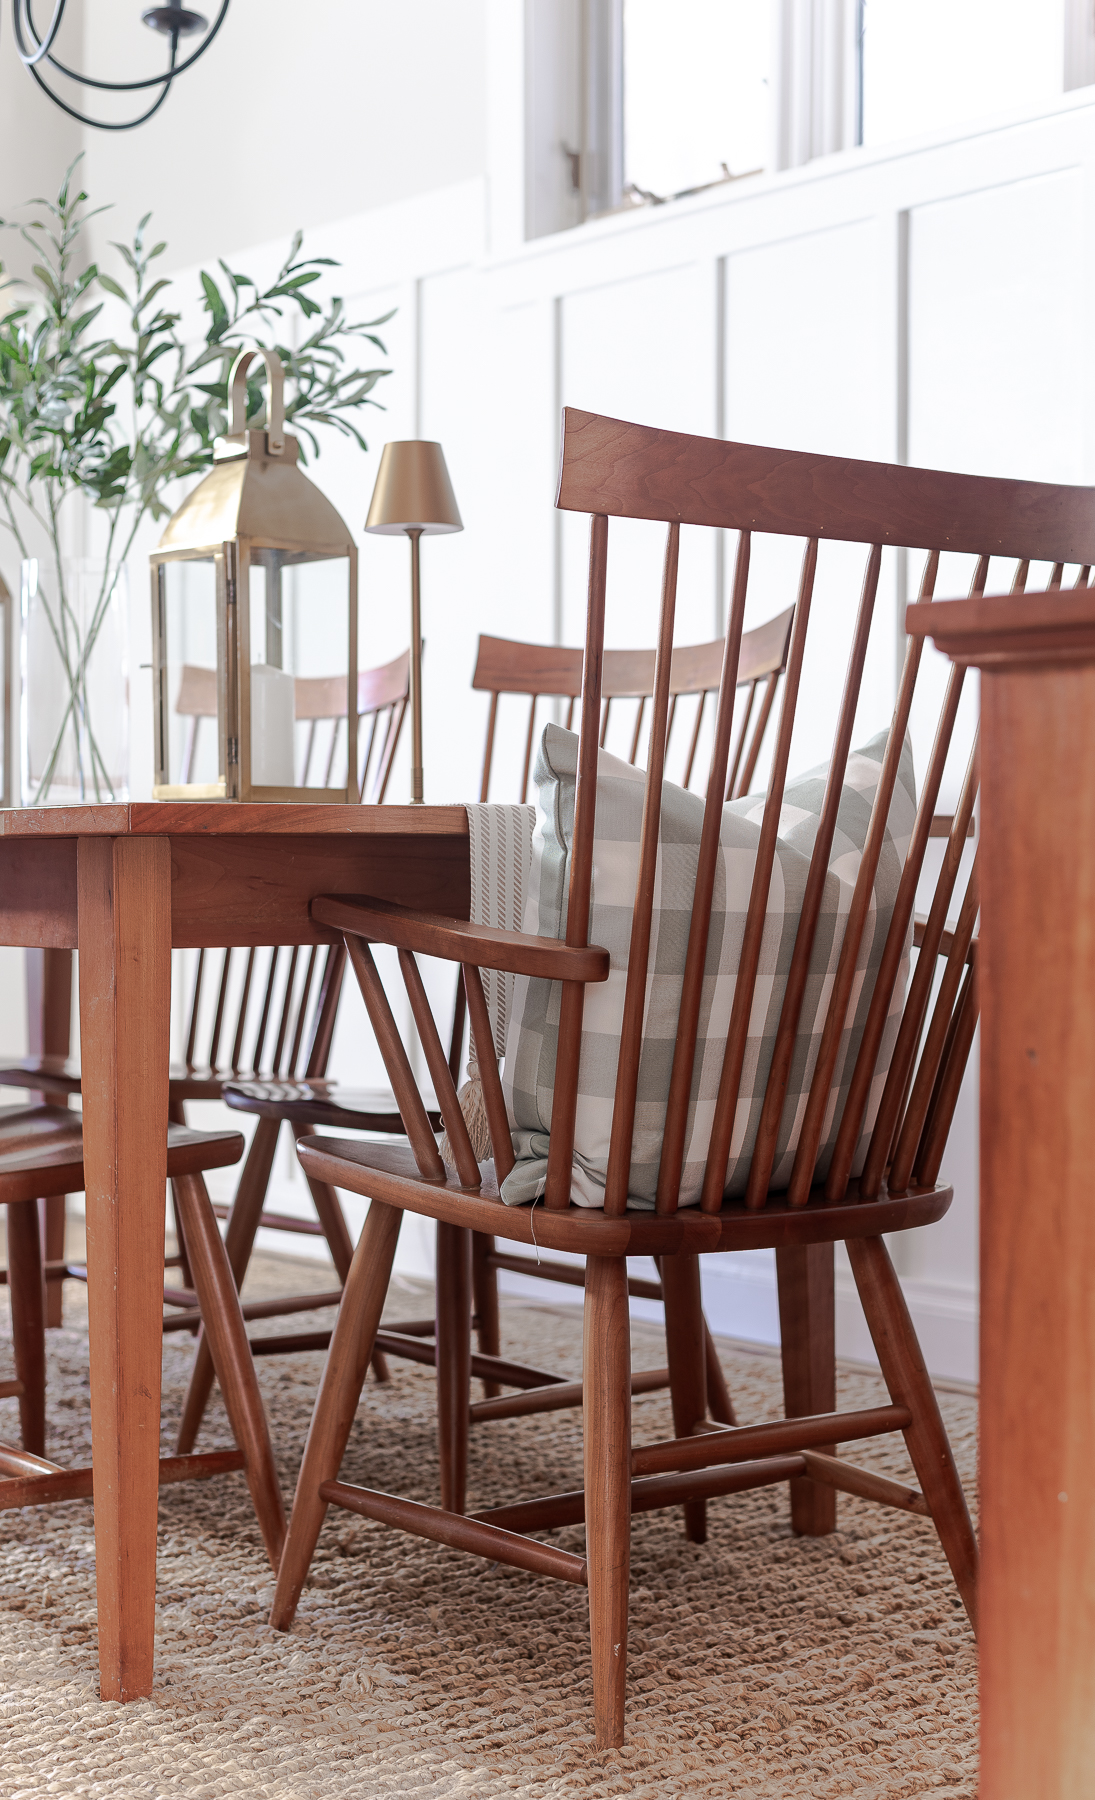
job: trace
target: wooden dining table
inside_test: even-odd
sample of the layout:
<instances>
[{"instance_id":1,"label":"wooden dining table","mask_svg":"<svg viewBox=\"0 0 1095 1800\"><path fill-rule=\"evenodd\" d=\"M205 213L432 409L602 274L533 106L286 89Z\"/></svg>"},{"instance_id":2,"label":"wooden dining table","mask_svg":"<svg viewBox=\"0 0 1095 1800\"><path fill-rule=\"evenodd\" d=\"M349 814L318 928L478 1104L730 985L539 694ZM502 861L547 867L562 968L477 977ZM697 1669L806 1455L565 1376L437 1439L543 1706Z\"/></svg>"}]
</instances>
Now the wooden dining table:
<instances>
[{"instance_id":1,"label":"wooden dining table","mask_svg":"<svg viewBox=\"0 0 1095 1800\"><path fill-rule=\"evenodd\" d=\"M101 1698L126 1701L149 1696L153 1681L172 949L218 946L310 945L334 940L310 918L310 902L319 893L368 894L467 919L470 893L467 816L463 807L206 803L114 804L0 811L0 943L48 950L77 950L86 1190L90 1376L100 1681Z\"/></svg>"}]
</instances>

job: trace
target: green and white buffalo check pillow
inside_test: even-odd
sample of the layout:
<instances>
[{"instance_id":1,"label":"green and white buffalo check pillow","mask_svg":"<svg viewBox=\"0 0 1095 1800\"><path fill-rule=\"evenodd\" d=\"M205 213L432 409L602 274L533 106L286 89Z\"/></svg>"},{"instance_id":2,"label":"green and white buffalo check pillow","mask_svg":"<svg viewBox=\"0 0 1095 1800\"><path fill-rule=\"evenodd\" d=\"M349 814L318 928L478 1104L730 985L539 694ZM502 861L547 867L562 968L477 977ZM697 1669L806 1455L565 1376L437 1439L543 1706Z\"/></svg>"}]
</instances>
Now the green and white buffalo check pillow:
<instances>
[{"instance_id":1,"label":"green and white buffalo check pillow","mask_svg":"<svg viewBox=\"0 0 1095 1800\"><path fill-rule=\"evenodd\" d=\"M646 778L645 773L602 751L599 756L590 941L611 951L609 980L587 986L579 1072L572 1197L579 1206L603 1206ZM701 797L664 783L645 1017L632 1152L629 1206L653 1209L687 946L703 812ZM829 769L822 764L786 785L741 1087L724 1192L728 1197L744 1193ZM699 1202L759 839L765 798L753 795L724 807L679 1205ZM772 1189L787 1187L888 736L885 731L849 756L774 1165ZM532 1201L545 1190L561 986L540 978L516 978L502 1075L517 1161L501 1192L511 1205ZM816 1178L825 1177L842 1101L854 1066L914 822L915 789L911 746L905 740L825 1121ZM543 936L564 937L574 810L578 737L550 723L542 736L536 768L538 807L523 929ZM887 1022L854 1172L861 1166L897 1033L909 967L911 927Z\"/></svg>"}]
</instances>

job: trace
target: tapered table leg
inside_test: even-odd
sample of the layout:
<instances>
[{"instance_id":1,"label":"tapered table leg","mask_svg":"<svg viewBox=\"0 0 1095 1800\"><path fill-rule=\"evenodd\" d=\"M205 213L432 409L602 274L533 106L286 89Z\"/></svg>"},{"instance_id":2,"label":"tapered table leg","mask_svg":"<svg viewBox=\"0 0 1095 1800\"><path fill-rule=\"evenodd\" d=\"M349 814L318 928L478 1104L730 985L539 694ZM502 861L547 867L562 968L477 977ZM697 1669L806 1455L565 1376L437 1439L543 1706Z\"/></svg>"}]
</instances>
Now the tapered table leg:
<instances>
[{"instance_id":1,"label":"tapered table leg","mask_svg":"<svg viewBox=\"0 0 1095 1800\"><path fill-rule=\"evenodd\" d=\"M1091 1199L1095 1156L1095 932L1095 592L1082 591L909 608L909 633L930 635L944 654L982 669L981 923L978 966L982 1010L980 1125L981 1243L981 1796L993 1800L1090 1800L1095 1768L1095 1214Z\"/></svg>"},{"instance_id":2,"label":"tapered table leg","mask_svg":"<svg viewBox=\"0 0 1095 1800\"><path fill-rule=\"evenodd\" d=\"M151 1694L153 1670L167 1122L171 920L169 843L165 838L81 838L78 854L78 916L91 1394L101 1698L127 1701Z\"/></svg>"}]
</instances>

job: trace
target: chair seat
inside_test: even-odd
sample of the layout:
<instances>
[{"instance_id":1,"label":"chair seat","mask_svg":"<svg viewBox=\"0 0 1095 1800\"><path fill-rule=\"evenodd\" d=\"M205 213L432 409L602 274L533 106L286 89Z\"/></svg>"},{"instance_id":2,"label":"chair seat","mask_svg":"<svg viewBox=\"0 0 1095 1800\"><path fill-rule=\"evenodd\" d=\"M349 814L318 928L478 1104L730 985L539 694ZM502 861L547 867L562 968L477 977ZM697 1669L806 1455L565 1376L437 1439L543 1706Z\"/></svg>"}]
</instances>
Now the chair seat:
<instances>
[{"instance_id":1,"label":"chair seat","mask_svg":"<svg viewBox=\"0 0 1095 1800\"><path fill-rule=\"evenodd\" d=\"M0 1203L10 1203L81 1191L84 1187L82 1125L80 1113L54 1107L0 1109ZM167 1136L167 1175L171 1180L239 1162L245 1147L242 1134L234 1131L201 1132L170 1124Z\"/></svg>"},{"instance_id":2,"label":"chair seat","mask_svg":"<svg viewBox=\"0 0 1095 1800\"><path fill-rule=\"evenodd\" d=\"M297 1124L313 1124L403 1135L404 1126L393 1095L389 1089L351 1089L321 1078L302 1080L272 1078L230 1081L224 1086L223 1097L231 1109ZM431 1112L429 1116L434 1129L442 1129L439 1113Z\"/></svg>"},{"instance_id":3,"label":"chair seat","mask_svg":"<svg viewBox=\"0 0 1095 1800\"><path fill-rule=\"evenodd\" d=\"M565 1211L548 1211L543 1205L508 1207L500 1198L493 1162L483 1163L481 1190L461 1187L453 1175L446 1184L422 1179L411 1149L358 1140L309 1136L298 1141L298 1154L306 1175L381 1202L490 1235L552 1250L604 1256L697 1253L779 1247L874 1237L935 1222L948 1211L954 1192L942 1183L892 1196L883 1185L878 1198L861 1202L855 1180L842 1201L829 1202L818 1187L805 1207L792 1208L778 1195L758 1211L748 1210L741 1201L725 1201L719 1213L706 1214L691 1207L665 1218L639 1209L609 1218L601 1210L572 1206Z\"/></svg>"},{"instance_id":4,"label":"chair seat","mask_svg":"<svg viewBox=\"0 0 1095 1800\"><path fill-rule=\"evenodd\" d=\"M0 1085L74 1096L81 1091L81 1073L78 1059L45 1054L0 1063ZM235 1072L206 1066L188 1067L183 1064L172 1064L169 1070L170 1097L174 1101L186 1100L219 1099L225 1085Z\"/></svg>"},{"instance_id":5,"label":"chair seat","mask_svg":"<svg viewBox=\"0 0 1095 1800\"><path fill-rule=\"evenodd\" d=\"M43 1054L0 1063L0 1085L68 1095L79 1093L81 1081L79 1062L74 1058Z\"/></svg>"}]
</instances>

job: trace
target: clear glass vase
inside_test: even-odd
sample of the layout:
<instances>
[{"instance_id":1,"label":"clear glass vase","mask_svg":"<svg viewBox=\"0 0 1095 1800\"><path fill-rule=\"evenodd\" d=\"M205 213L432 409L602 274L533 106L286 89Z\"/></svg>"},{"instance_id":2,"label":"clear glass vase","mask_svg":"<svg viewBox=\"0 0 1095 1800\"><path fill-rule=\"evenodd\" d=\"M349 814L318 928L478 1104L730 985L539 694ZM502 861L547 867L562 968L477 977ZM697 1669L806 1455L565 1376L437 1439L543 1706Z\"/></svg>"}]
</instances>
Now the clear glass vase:
<instances>
[{"instance_id":1,"label":"clear glass vase","mask_svg":"<svg viewBox=\"0 0 1095 1800\"><path fill-rule=\"evenodd\" d=\"M55 567L31 558L22 564L19 655L21 795L23 805L58 805L126 800L128 796L129 681L127 632L128 614L125 570L96 559L62 559L59 575Z\"/></svg>"}]
</instances>

